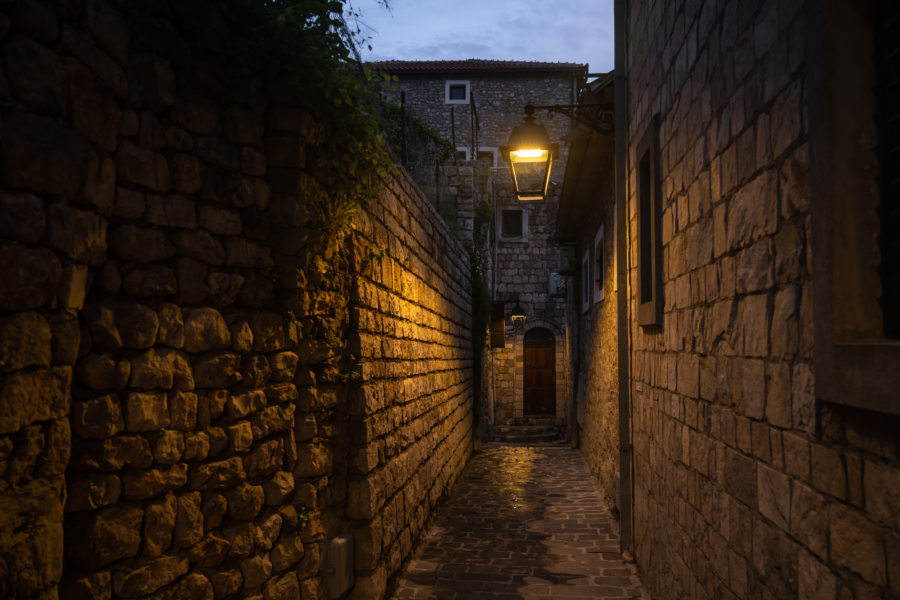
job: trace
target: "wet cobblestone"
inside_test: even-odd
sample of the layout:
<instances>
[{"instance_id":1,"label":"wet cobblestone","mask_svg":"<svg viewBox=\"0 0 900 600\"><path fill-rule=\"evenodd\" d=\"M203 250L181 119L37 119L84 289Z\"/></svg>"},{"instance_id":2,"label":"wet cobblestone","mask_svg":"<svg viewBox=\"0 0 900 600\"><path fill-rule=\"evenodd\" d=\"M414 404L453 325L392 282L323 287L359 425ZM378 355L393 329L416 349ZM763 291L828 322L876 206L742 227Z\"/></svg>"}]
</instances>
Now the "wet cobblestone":
<instances>
[{"instance_id":1,"label":"wet cobblestone","mask_svg":"<svg viewBox=\"0 0 900 600\"><path fill-rule=\"evenodd\" d=\"M582 458L576 449L557 447L506 446L489 444L471 460L450 499L437 514L435 521L398 583L392 600L420 599L439 600L601 600L645 598L634 564L625 560L618 550L617 526Z\"/></svg>"}]
</instances>

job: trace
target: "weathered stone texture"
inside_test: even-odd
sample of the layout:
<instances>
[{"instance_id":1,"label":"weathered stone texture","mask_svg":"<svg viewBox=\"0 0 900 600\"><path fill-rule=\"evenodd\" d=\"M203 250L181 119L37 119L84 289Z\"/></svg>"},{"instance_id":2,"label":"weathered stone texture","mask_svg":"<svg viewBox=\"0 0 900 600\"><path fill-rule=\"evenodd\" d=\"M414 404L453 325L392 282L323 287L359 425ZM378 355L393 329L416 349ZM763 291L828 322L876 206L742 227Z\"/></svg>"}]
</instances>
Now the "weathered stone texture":
<instances>
[{"instance_id":1,"label":"weathered stone texture","mask_svg":"<svg viewBox=\"0 0 900 600\"><path fill-rule=\"evenodd\" d=\"M735 3L681 2L665 6L633 3L628 9L628 148L626 219L630 233L639 230L635 142L647 133L653 115L659 114L663 322L660 328L642 327L630 320L631 413L634 451L633 496L635 556L651 595L662 598L803 598L886 597L892 595L887 548L897 534L897 444L868 417L824 407L818 396L813 337L828 328L813 328L813 271L824 257L811 255L809 240L816 235L810 184L810 102L812 71L804 61L812 3L765 0L749 8ZM639 249L629 233L627 248L629 313L638 313ZM699 387L694 387L694 363L699 362Z\"/></svg>"},{"instance_id":2,"label":"weathered stone texture","mask_svg":"<svg viewBox=\"0 0 900 600\"><path fill-rule=\"evenodd\" d=\"M0 595L21 598L249 598L314 600L328 595L320 584L324 543L345 530L354 479L347 455L374 456L366 475L391 483L359 531L380 531L385 512L393 524L357 578L396 570L436 503L458 475L472 448L471 284L468 256L427 201L402 176L384 186L383 200L357 216L359 228L347 241L328 238L329 200L311 177L276 165L301 165L326 139L324 126L293 105L303 94L283 99L284 71L244 47L215 3L164 2L150 20L111 0L54 3L24 0L0 8L0 95L6 99L0 121L0 376ZM352 419L349 398L364 381L390 390ZM383 261L392 268L361 273L366 244L386 244L396 237ZM346 341L358 331L386 336L384 348L353 354ZM350 290L357 278L382 294L353 305ZM209 53L185 47L179 23L197 23L196 39ZM286 214L304 216L288 224Z\"/></svg>"}]
</instances>

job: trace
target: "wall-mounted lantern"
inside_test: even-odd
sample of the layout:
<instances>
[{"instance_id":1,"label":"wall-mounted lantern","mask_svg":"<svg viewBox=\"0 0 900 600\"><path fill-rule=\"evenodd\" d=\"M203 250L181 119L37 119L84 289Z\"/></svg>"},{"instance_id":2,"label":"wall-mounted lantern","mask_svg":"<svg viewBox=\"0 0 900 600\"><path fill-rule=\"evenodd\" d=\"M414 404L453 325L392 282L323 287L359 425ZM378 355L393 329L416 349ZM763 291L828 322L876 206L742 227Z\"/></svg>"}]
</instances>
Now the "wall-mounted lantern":
<instances>
[{"instance_id":1,"label":"wall-mounted lantern","mask_svg":"<svg viewBox=\"0 0 900 600\"><path fill-rule=\"evenodd\" d=\"M558 157L559 145L552 143L545 128L534 121L534 106L526 105L524 122L513 129L507 145L499 149L509 163L517 198L521 200L542 200L546 195L551 171L552 159Z\"/></svg>"},{"instance_id":2,"label":"wall-mounted lantern","mask_svg":"<svg viewBox=\"0 0 900 600\"><path fill-rule=\"evenodd\" d=\"M535 109L547 110L548 114L559 113L570 117L597 132L612 135L612 113L613 105L607 103L599 104L587 104L525 106L524 122L513 129L507 145L500 148L500 152L509 163L517 200L543 200L547 192L553 159L559 157L559 145L551 142L549 135L544 127L536 123L533 114Z\"/></svg>"},{"instance_id":3,"label":"wall-mounted lantern","mask_svg":"<svg viewBox=\"0 0 900 600\"><path fill-rule=\"evenodd\" d=\"M517 302L513 307L510 313L510 321L512 324L514 329L520 329L524 324L526 320L526 316L524 310L521 305Z\"/></svg>"}]
</instances>

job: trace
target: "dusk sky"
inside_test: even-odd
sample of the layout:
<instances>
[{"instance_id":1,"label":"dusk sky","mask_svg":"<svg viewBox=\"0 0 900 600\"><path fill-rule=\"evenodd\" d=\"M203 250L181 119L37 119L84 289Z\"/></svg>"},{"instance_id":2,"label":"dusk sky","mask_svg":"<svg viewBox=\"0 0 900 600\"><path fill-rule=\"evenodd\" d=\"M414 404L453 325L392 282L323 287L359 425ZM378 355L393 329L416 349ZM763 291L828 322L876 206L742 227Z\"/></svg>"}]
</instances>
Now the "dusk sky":
<instances>
[{"instance_id":1,"label":"dusk sky","mask_svg":"<svg viewBox=\"0 0 900 600\"><path fill-rule=\"evenodd\" d=\"M459 60L467 58L588 63L590 72L605 72L613 69L613 0L557 0L553 2L524 0L389 0L390 12L376 0L350 0L349 4L361 14L358 20L364 37L370 38L371 52L365 47L361 48L364 60Z\"/></svg>"}]
</instances>

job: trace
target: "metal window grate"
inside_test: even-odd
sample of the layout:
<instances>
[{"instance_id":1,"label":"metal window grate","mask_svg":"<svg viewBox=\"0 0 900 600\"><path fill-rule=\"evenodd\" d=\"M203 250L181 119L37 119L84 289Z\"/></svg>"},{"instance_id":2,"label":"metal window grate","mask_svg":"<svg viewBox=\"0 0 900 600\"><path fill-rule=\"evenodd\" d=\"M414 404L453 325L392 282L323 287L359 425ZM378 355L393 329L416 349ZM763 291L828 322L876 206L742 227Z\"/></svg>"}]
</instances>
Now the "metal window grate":
<instances>
[{"instance_id":1,"label":"metal window grate","mask_svg":"<svg viewBox=\"0 0 900 600\"><path fill-rule=\"evenodd\" d=\"M879 173L881 233L880 240L882 255L881 271L883 290L881 301L884 318L885 333L888 337L900 338L900 3L895 0L879 0L875 28L877 52Z\"/></svg>"}]
</instances>

